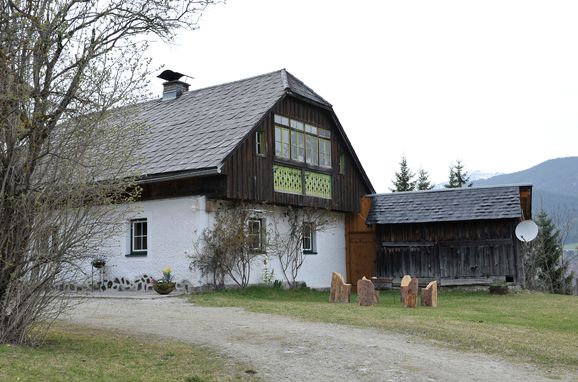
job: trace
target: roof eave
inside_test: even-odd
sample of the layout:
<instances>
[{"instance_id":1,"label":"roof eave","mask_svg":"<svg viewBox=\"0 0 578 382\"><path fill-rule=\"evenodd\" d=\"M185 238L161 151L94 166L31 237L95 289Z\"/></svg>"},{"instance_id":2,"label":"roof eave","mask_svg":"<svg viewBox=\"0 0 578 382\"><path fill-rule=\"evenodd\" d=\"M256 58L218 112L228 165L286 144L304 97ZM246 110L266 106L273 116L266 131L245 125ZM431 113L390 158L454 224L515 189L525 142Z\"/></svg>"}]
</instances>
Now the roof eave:
<instances>
[{"instance_id":1,"label":"roof eave","mask_svg":"<svg viewBox=\"0 0 578 382\"><path fill-rule=\"evenodd\" d=\"M371 225L371 224L384 225L414 224L444 223L456 222L469 221L478 221L501 220L520 219L520 216L511 215L511 216L492 217L478 218L449 219L427 220L403 221L398 221L392 222L388 221L386 222L366 219L366 224Z\"/></svg>"},{"instance_id":2,"label":"roof eave","mask_svg":"<svg viewBox=\"0 0 578 382\"><path fill-rule=\"evenodd\" d=\"M152 174L148 174L144 176L137 180L137 184L146 184L184 179L221 174L220 166L214 166L216 167L211 167L199 169L189 170L170 173Z\"/></svg>"}]
</instances>

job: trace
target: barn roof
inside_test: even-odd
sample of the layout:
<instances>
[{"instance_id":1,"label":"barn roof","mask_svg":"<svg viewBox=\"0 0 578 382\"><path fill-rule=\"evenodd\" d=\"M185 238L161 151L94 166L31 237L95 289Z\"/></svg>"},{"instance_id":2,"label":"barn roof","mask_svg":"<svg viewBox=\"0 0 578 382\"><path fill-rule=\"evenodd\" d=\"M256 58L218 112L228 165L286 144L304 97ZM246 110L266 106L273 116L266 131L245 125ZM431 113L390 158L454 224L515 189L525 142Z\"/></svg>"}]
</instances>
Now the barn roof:
<instances>
[{"instance_id":1,"label":"barn roof","mask_svg":"<svg viewBox=\"0 0 578 382\"><path fill-rule=\"evenodd\" d=\"M520 202L520 185L512 186L476 187L405 192L400 192L372 195L372 206L366 220L366 224L388 224L478 220L488 220L512 218L518 218L522 216L522 210Z\"/></svg>"},{"instance_id":2,"label":"barn roof","mask_svg":"<svg viewBox=\"0 0 578 382\"><path fill-rule=\"evenodd\" d=\"M328 108L332 108L328 102L288 72L283 69L277 71L237 81L201 89L184 92L179 98L168 101L158 99L135 105L138 118L146 122L149 128L147 138L140 149L140 162L137 170L144 175L217 168L227 156L273 106L286 94L293 94Z\"/></svg>"}]
</instances>

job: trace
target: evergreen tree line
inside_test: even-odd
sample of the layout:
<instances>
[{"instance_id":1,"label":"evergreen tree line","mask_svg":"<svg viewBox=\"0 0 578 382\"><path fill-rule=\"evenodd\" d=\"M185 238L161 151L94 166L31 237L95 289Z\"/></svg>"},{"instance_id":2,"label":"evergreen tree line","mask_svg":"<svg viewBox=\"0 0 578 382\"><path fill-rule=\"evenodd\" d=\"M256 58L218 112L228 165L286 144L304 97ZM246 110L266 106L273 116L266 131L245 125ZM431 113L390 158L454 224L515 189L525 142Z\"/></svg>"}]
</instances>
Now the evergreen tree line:
<instances>
[{"instance_id":1,"label":"evergreen tree line","mask_svg":"<svg viewBox=\"0 0 578 382\"><path fill-rule=\"evenodd\" d=\"M417 175L409 168L406 157L403 155L399 163L400 167L399 171L395 173L395 178L392 182L394 187L389 189L393 192L415 191L424 190L430 190L434 187L429 178L429 173L422 168L419 169ZM469 173L465 170L461 160L456 160L456 162L451 164L448 183L443 186L446 188L460 188L465 186L470 187L473 185L469 181L470 177Z\"/></svg>"}]
</instances>

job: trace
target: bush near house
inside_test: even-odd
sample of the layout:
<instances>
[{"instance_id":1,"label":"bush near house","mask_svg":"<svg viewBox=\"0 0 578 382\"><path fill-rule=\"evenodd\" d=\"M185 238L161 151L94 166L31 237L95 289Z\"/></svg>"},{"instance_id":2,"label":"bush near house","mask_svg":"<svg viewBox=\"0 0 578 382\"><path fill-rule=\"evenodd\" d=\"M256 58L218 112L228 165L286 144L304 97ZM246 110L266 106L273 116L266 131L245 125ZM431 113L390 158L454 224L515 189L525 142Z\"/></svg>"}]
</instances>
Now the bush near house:
<instances>
[{"instance_id":1,"label":"bush near house","mask_svg":"<svg viewBox=\"0 0 578 382\"><path fill-rule=\"evenodd\" d=\"M487 291L473 292L440 290L437 309L421 307L414 309L405 308L399 303L399 291L382 291L379 304L371 308L357 306L357 295L352 294L352 304L328 304L329 292L320 292L308 289L286 290L263 287L249 287L246 291L230 290L192 295L191 299L194 303L207 306L228 306L243 307L250 311L277 314L315 321L375 328L417 336L463 350L495 354L534 364L547 369L564 369L578 373L578 352L576 348L578 341L578 297L529 292L499 296L491 295Z\"/></svg>"}]
</instances>

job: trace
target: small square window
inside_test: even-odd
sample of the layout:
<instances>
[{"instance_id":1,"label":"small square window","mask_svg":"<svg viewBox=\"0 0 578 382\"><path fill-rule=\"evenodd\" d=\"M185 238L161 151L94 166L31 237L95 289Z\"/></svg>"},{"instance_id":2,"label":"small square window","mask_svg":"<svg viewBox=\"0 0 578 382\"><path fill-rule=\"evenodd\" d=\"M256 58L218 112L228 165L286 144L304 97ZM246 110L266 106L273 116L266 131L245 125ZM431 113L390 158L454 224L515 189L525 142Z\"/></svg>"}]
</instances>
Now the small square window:
<instances>
[{"instance_id":1,"label":"small square window","mask_svg":"<svg viewBox=\"0 0 578 382\"><path fill-rule=\"evenodd\" d=\"M286 117L285 117L275 114L274 117L274 122L278 124L284 125L285 126L289 126L289 119Z\"/></svg>"},{"instance_id":2,"label":"small square window","mask_svg":"<svg viewBox=\"0 0 578 382\"><path fill-rule=\"evenodd\" d=\"M148 232L147 219L135 219L131 221L131 236L130 255L140 255L142 256L147 254L148 246Z\"/></svg>"}]
</instances>

